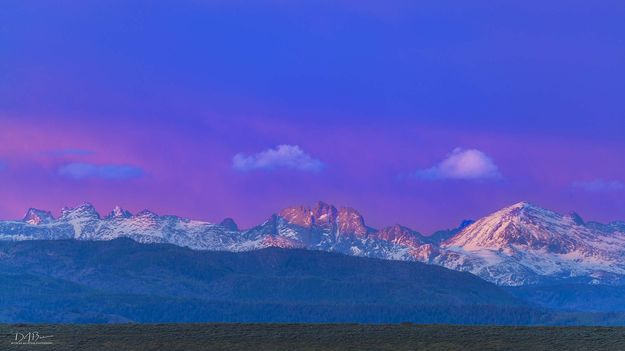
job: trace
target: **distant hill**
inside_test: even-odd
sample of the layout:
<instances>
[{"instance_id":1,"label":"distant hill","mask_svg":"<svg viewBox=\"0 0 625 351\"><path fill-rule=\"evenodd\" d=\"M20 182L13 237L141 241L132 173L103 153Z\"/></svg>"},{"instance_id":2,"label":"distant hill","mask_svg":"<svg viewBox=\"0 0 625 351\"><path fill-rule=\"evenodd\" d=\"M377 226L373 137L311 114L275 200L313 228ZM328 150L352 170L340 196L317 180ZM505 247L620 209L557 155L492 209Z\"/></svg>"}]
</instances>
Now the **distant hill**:
<instances>
[{"instance_id":1,"label":"distant hill","mask_svg":"<svg viewBox=\"0 0 625 351\"><path fill-rule=\"evenodd\" d=\"M592 312L616 312L621 313L625 312L625 287L620 286L597 285L566 283L568 284L555 284L513 287L506 288L506 290L515 296L525 300L529 303L553 309L564 310Z\"/></svg>"},{"instance_id":2,"label":"distant hill","mask_svg":"<svg viewBox=\"0 0 625 351\"><path fill-rule=\"evenodd\" d=\"M242 253L197 251L166 244L141 244L129 239L117 239L110 241L87 241L65 240L0 242L0 320L4 322L166 322L218 321L363 322L399 322L403 321L475 323L524 322L530 319L533 312L501 288L469 274L420 263L360 258L318 251L290 250L274 248Z\"/></svg>"}]
</instances>

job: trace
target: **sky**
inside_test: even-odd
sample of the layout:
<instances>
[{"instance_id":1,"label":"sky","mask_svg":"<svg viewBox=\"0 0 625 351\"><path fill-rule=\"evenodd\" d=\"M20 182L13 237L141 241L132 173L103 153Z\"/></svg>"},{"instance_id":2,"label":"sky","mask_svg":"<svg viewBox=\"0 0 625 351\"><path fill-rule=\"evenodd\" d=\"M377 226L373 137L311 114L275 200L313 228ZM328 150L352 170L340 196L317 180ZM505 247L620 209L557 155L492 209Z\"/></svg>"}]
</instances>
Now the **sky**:
<instances>
[{"instance_id":1,"label":"sky","mask_svg":"<svg viewBox=\"0 0 625 351\"><path fill-rule=\"evenodd\" d=\"M578 211L586 220L625 220L625 20L623 1L401 1L336 0L332 1L62 1L54 2L7 0L0 9L0 219L20 219L29 207L48 209L58 215L60 209L90 202L104 215L117 204L134 212L144 209L214 222L232 216L242 228L257 224L288 205L311 204L319 200L360 210L370 226L379 227L400 223L425 233L456 226L464 219L474 219L522 200L561 212Z\"/></svg>"}]
</instances>

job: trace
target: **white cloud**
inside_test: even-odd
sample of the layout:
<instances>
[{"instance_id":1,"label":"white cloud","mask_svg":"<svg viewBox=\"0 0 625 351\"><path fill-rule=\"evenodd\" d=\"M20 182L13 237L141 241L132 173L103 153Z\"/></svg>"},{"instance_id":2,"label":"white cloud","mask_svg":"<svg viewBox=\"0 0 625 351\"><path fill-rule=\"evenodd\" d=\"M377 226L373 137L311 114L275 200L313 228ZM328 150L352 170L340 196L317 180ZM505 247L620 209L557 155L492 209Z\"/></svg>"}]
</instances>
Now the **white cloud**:
<instances>
[{"instance_id":1,"label":"white cloud","mask_svg":"<svg viewBox=\"0 0 625 351\"><path fill-rule=\"evenodd\" d=\"M265 170L272 170L280 168L294 169L299 171L318 172L322 170L325 166L321 161L314 158L307 154L298 145L280 145L273 149L268 149L253 155L247 155L240 153L233 157L233 169L240 171Z\"/></svg>"},{"instance_id":2,"label":"white cloud","mask_svg":"<svg viewBox=\"0 0 625 351\"><path fill-rule=\"evenodd\" d=\"M610 180L596 179L596 180L581 182L577 182L573 184L573 188L584 190L590 192L599 192L620 191L625 190L625 183L618 181L614 180Z\"/></svg>"},{"instance_id":3,"label":"white cloud","mask_svg":"<svg viewBox=\"0 0 625 351\"><path fill-rule=\"evenodd\" d=\"M442 161L438 164L430 168L418 171L414 174L418 178L426 180L458 179L467 180L494 180L503 178L501 174L491 158L481 151L476 149L468 149L456 148Z\"/></svg>"}]
</instances>

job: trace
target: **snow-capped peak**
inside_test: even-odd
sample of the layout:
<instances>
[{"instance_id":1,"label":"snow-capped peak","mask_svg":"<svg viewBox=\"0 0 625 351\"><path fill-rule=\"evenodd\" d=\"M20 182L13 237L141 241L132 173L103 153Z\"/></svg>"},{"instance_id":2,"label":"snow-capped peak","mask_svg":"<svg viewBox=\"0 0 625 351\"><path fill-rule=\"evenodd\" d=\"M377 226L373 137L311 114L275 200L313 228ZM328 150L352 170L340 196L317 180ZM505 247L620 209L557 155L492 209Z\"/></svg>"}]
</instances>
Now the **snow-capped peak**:
<instances>
[{"instance_id":1,"label":"snow-capped peak","mask_svg":"<svg viewBox=\"0 0 625 351\"><path fill-rule=\"evenodd\" d=\"M66 208L68 207L62 209L61 218L64 219L82 217L95 218L99 219L100 217L99 213L97 212L95 208L91 203L86 202L75 208Z\"/></svg>"},{"instance_id":2,"label":"snow-capped peak","mask_svg":"<svg viewBox=\"0 0 625 351\"><path fill-rule=\"evenodd\" d=\"M506 207L496 212L508 212L516 210L537 209L542 210L542 208L527 201L521 201Z\"/></svg>"},{"instance_id":3,"label":"snow-capped peak","mask_svg":"<svg viewBox=\"0 0 625 351\"><path fill-rule=\"evenodd\" d=\"M150 210L144 209L136 214L134 217L147 217L154 218L158 217L158 215Z\"/></svg>"},{"instance_id":4,"label":"snow-capped peak","mask_svg":"<svg viewBox=\"0 0 625 351\"><path fill-rule=\"evenodd\" d=\"M220 222L220 225L228 230L237 232L239 229L235 221L231 218L226 218Z\"/></svg>"},{"instance_id":5,"label":"snow-capped peak","mask_svg":"<svg viewBox=\"0 0 625 351\"><path fill-rule=\"evenodd\" d=\"M523 246L532 248L547 247L553 250L569 251L577 240L572 235L572 227L577 225L573 218L564 216L552 211L544 209L526 202L520 202L500 210L479 220L465 228L457 235L445 242L443 246L453 246L462 247L466 250L483 248L500 249L512 246Z\"/></svg>"},{"instance_id":6,"label":"snow-capped peak","mask_svg":"<svg viewBox=\"0 0 625 351\"><path fill-rule=\"evenodd\" d=\"M576 214L565 215L523 202L505 208L483 218L463 229L456 235L441 244L439 256L434 258L434 262L453 269L470 271L490 281L504 285L520 285L534 283L546 279L590 278L600 276L607 282L625 280L625 265L621 263L625 253L625 232L618 231L614 226L592 222L586 223Z\"/></svg>"},{"instance_id":7,"label":"snow-capped peak","mask_svg":"<svg viewBox=\"0 0 625 351\"><path fill-rule=\"evenodd\" d=\"M29 224L34 225L46 224L51 223L54 219L53 215L48 211L41 210L33 208L29 208L23 219L23 221Z\"/></svg>"},{"instance_id":8,"label":"snow-capped peak","mask_svg":"<svg viewBox=\"0 0 625 351\"><path fill-rule=\"evenodd\" d=\"M119 206L115 206L111 213L106 217L107 219L124 218L129 218L133 217L131 212L124 209Z\"/></svg>"}]
</instances>

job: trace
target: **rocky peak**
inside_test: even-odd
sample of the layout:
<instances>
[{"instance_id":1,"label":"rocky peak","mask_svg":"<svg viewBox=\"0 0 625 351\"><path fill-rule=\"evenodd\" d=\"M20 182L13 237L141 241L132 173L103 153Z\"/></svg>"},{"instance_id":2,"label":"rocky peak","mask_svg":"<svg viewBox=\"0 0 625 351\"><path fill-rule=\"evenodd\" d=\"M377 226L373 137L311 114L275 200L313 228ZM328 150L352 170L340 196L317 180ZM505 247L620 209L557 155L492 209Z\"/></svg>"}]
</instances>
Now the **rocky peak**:
<instances>
[{"instance_id":1,"label":"rocky peak","mask_svg":"<svg viewBox=\"0 0 625 351\"><path fill-rule=\"evenodd\" d=\"M134 225L136 225L145 229L151 229L158 228L162 223L162 218L155 213L146 209L141 211L131 218Z\"/></svg>"},{"instance_id":2,"label":"rocky peak","mask_svg":"<svg viewBox=\"0 0 625 351\"><path fill-rule=\"evenodd\" d=\"M383 228L375 234L378 239L391 242L397 244L413 246L417 245L422 244L421 235L417 232L410 229L406 227L397 224L390 227Z\"/></svg>"},{"instance_id":3,"label":"rocky peak","mask_svg":"<svg viewBox=\"0 0 625 351\"><path fill-rule=\"evenodd\" d=\"M443 243L444 247L458 246L468 250L473 250L486 248L493 249L509 248L513 246L531 249L538 249L543 248L551 252L566 253L574 249L580 243L575 236L577 226L564 216L552 211L544 209L526 202L521 202L498 211L479 220L465 228L455 236Z\"/></svg>"},{"instance_id":4,"label":"rocky peak","mask_svg":"<svg viewBox=\"0 0 625 351\"><path fill-rule=\"evenodd\" d=\"M310 208L302 206L294 206L283 209L279 212L279 216L285 219L289 223L304 227L310 227L313 223L313 219L312 214Z\"/></svg>"},{"instance_id":5,"label":"rocky peak","mask_svg":"<svg viewBox=\"0 0 625 351\"><path fill-rule=\"evenodd\" d=\"M132 213L124 209L119 206L115 206L115 207L112 211L107 217L107 219L115 219L128 218L132 217Z\"/></svg>"},{"instance_id":6,"label":"rocky peak","mask_svg":"<svg viewBox=\"0 0 625 351\"><path fill-rule=\"evenodd\" d=\"M23 219L23 221L29 224L33 225L37 225L50 223L55 219L49 211L45 211L33 208L29 208Z\"/></svg>"},{"instance_id":7,"label":"rocky peak","mask_svg":"<svg viewBox=\"0 0 625 351\"><path fill-rule=\"evenodd\" d=\"M336 229L337 235L355 235L359 237L365 237L369 231L365 224L363 217L355 210L351 208L345 207L338 210L332 205L319 201L313 207L301 206L288 207L280 212L279 216L285 219L288 223L297 225L302 227L309 228L313 226Z\"/></svg>"},{"instance_id":8,"label":"rocky peak","mask_svg":"<svg viewBox=\"0 0 625 351\"><path fill-rule=\"evenodd\" d=\"M99 213L96 210L92 204L86 202L75 208L63 208L62 211L61 218L65 219L78 218L82 218L99 219L100 217Z\"/></svg>"},{"instance_id":9,"label":"rocky peak","mask_svg":"<svg viewBox=\"0 0 625 351\"><path fill-rule=\"evenodd\" d=\"M585 222L579 214L575 212L571 212L568 216L576 225L585 225Z\"/></svg>"},{"instance_id":10,"label":"rocky peak","mask_svg":"<svg viewBox=\"0 0 625 351\"><path fill-rule=\"evenodd\" d=\"M272 214L267 220L260 225L253 228L246 232L248 234L252 234L252 237L256 237L259 235L278 235L278 223L280 218L277 214Z\"/></svg>"},{"instance_id":11,"label":"rocky peak","mask_svg":"<svg viewBox=\"0 0 625 351\"><path fill-rule=\"evenodd\" d=\"M352 234L356 235L358 237L364 237L368 234L368 230L365 224L364 219L357 211L353 209L348 207L344 207L339 210L337 216L337 227L339 235Z\"/></svg>"},{"instance_id":12,"label":"rocky peak","mask_svg":"<svg viewBox=\"0 0 625 351\"><path fill-rule=\"evenodd\" d=\"M154 219L158 218L158 215L150 210L144 209L136 214L134 217L137 218L147 218Z\"/></svg>"},{"instance_id":13,"label":"rocky peak","mask_svg":"<svg viewBox=\"0 0 625 351\"><path fill-rule=\"evenodd\" d=\"M279 212L279 216L283 218L289 223L308 228L312 227L314 225L320 226L331 225L336 221L337 211L335 207L320 201L313 207L301 206L295 206L286 208Z\"/></svg>"},{"instance_id":14,"label":"rocky peak","mask_svg":"<svg viewBox=\"0 0 625 351\"><path fill-rule=\"evenodd\" d=\"M320 201L316 205L312 210L312 215L316 225L331 225L336 222L337 214L337 209L333 206Z\"/></svg>"},{"instance_id":15,"label":"rocky peak","mask_svg":"<svg viewBox=\"0 0 625 351\"><path fill-rule=\"evenodd\" d=\"M522 201L509 206L504 208L496 212L499 213L504 213L514 215L530 212L538 210L545 210L541 208L526 201Z\"/></svg>"},{"instance_id":16,"label":"rocky peak","mask_svg":"<svg viewBox=\"0 0 625 351\"><path fill-rule=\"evenodd\" d=\"M220 225L230 231L239 231L239 229L235 221L231 218L226 218L220 222Z\"/></svg>"},{"instance_id":17,"label":"rocky peak","mask_svg":"<svg viewBox=\"0 0 625 351\"><path fill-rule=\"evenodd\" d=\"M506 207L495 212L485 218L495 218L506 219L521 218L525 220L532 220L538 218L545 218L550 217L560 219L562 215L546 209L539 207L528 202L520 202L513 205ZM476 222L468 226L473 226ZM479 221L482 221L484 218L483 218Z\"/></svg>"}]
</instances>

